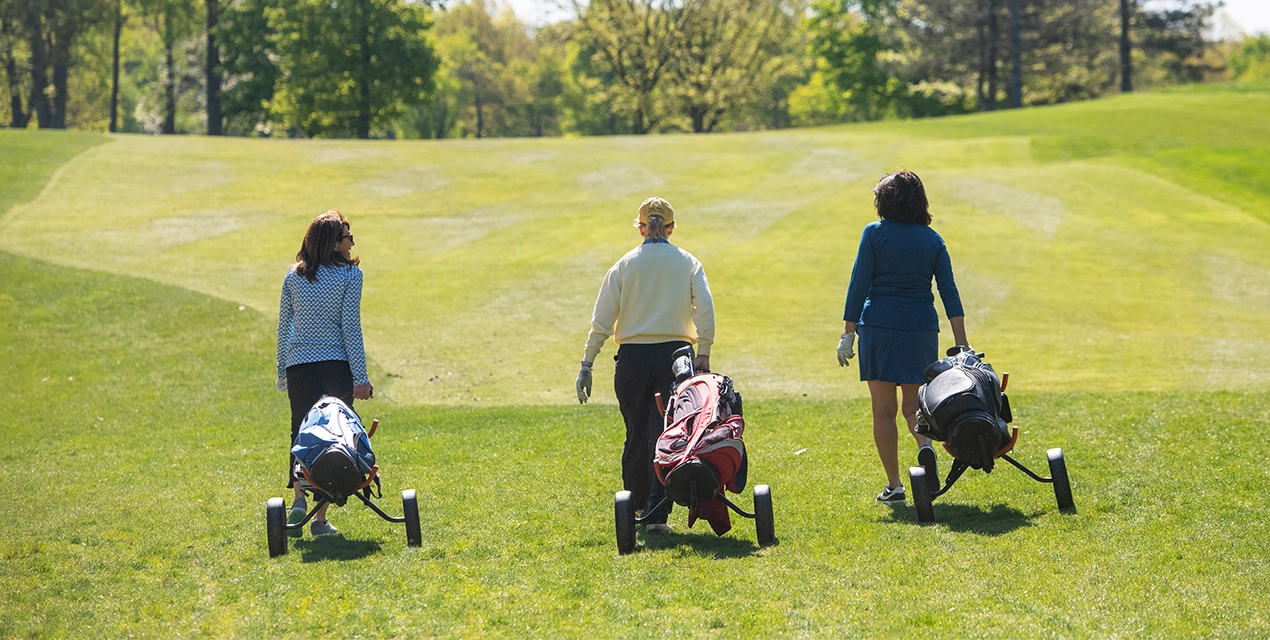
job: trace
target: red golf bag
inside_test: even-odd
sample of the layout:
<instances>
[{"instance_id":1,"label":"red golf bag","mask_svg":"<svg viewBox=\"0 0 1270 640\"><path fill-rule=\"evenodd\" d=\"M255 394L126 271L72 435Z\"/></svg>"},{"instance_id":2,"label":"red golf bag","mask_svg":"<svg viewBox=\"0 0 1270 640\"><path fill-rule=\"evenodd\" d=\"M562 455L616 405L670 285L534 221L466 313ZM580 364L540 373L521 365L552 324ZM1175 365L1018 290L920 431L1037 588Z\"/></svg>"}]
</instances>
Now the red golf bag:
<instances>
[{"instance_id":1,"label":"red golf bag","mask_svg":"<svg viewBox=\"0 0 1270 640\"><path fill-rule=\"evenodd\" d=\"M745 427L740 394L735 391L728 376L705 372L686 378L682 375L665 410L665 427L658 440L654 458L654 467L658 478L666 488L667 497L675 503L689 508L689 528L699 518L707 520L716 534L722 535L731 529L731 521L728 506L717 497L725 490L738 494L745 488L748 463L742 437Z\"/></svg>"}]
</instances>

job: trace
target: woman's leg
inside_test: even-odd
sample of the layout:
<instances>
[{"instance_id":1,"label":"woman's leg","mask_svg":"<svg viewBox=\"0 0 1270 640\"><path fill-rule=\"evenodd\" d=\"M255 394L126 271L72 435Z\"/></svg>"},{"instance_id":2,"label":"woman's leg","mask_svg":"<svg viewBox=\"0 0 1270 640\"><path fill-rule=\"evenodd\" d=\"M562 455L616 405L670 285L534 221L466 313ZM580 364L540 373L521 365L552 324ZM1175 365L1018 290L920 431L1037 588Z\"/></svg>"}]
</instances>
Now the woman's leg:
<instances>
[{"instance_id":1,"label":"woman's leg","mask_svg":"<svg viewBox=\"0 0 1270 640\"><path fill-rule=\"evenodd\" d=\"M931 439L916 432L918 407L918 391L921 385L915 384L900 384L902 395L902 413L907 423L909 431L916 441L919 447L922 447L931 445Z\"/></svg>"},{"instance_id":2,"label":"woman's leg","mask_svg":"<svg viewBox=\"0 0 1270 640\"><path fill-rule=\"evenodd\" d=\"M876 447L888 479L888 487L893 488L901 485L898 467L898 427L896 419L899 408L896 393L897 384L870 379L868 383L872 402L873 432Z\"/></svg>"}]
</instances>

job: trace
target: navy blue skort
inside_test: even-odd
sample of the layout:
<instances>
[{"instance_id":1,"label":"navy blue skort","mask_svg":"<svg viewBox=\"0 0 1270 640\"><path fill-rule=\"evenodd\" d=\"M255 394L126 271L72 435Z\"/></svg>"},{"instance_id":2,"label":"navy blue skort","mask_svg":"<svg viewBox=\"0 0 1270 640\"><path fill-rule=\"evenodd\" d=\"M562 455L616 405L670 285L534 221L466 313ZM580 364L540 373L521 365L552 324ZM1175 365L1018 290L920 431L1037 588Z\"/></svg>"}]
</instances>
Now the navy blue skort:
<instances>
[{"instance_id":1,"label":"navy blue skort","mask_svg":"<svg viewBox=\"0 0 1270 640\"><path fill-rule=\"evenodd\" d=\"M860 378L863 381L876 380L900 384L924 384L923 373L926 367L939 359L939 335L937 331L910 331L891 329L874 326L859 325L857 329Z\"/></svg>"}]
</instances>

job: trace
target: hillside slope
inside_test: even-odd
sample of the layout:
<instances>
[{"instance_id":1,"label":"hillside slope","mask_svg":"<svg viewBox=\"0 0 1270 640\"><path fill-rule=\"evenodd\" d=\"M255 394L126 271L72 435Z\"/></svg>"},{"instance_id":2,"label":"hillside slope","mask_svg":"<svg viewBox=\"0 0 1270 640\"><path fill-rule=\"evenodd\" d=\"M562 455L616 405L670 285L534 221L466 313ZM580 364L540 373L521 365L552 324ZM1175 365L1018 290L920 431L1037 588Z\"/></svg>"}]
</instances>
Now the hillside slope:
<instances>
[{"instance_id":1,"label":"hillside slope","mask_svg":"<svg viewBox=\"0 0 1270 640\"><path fill-rule=\"evenodd\" d=\"M35 200L0 217L7 251L56 263L140 276L239 302L276 317L277 289L309 218L331 207L350 215L367 278L363 308L368 349L382 393L404 403L567 403L598 283L607 267L638 241L629 223L640 200L655 193L674 203L682 226L674 241L704 260L720 318L714 363L752 397L863 396L866 388L833 360L843 297L861 227L873 219L870 188L882 172L900 167L916 170L927 182L937 229L950 244L973 343L1030 391L1263 387L1270 378L1270 365L1256 355L1270 350L1270 226L1267 221L1270 93L1210 92L1141 94L1082 104L925 121L730 135L415 142L299 141L120 136L73 159ZM596 376L610 375L612 344L603 352ZM0 131L0 148L10 149L14 133ZM612 402L608 385L599 384L596 399Z\"/></svg>"}]
</instances>

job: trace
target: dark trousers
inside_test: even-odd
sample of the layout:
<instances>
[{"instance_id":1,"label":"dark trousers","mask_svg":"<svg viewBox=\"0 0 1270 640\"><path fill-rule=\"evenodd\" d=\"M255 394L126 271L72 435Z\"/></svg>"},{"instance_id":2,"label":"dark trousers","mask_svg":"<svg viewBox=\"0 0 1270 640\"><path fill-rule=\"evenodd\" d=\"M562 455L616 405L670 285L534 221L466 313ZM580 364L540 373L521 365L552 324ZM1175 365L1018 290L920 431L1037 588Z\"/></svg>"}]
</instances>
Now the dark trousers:
<instances>
[{"instance_id":1,"label":"dark trousers","mask_svg":"<svg viewBox=\"0 0 1270 640\"><path fill-rule=\"evenodd\" d=\"M669 502L654 514L650 511L665 497L664 487L656 477L653 465L656 443L663 426L663 418L657 408L654 393L663 393L663 402L667 401L673 378L671 357L674 351L688 345L687 341L677 341L655 344L622 344L615 359L614 389L625 424L626 435L622 458L623 488L631 492L634 505L644 504L644 517L652 516L647 523L665 523L673 505Z\"/></svg>"},{"instance_id":2,"label":"dark trousers","mask_svg":"<svg viewBox=\"0 0 1270 640\"><path fill-rule=\"evenodd\" d=\"M287 368L287 389L291 411L291 435L288 445L288 453L293 444L304 418L321 397L326 396L338 397L351 408L353 404L353 379L348 362L343 360L329 360L295 365ZM287 471L287 487L293 487L292 471L295 464L294 456L290 456Z\"/></svg>"}]
</instances>

